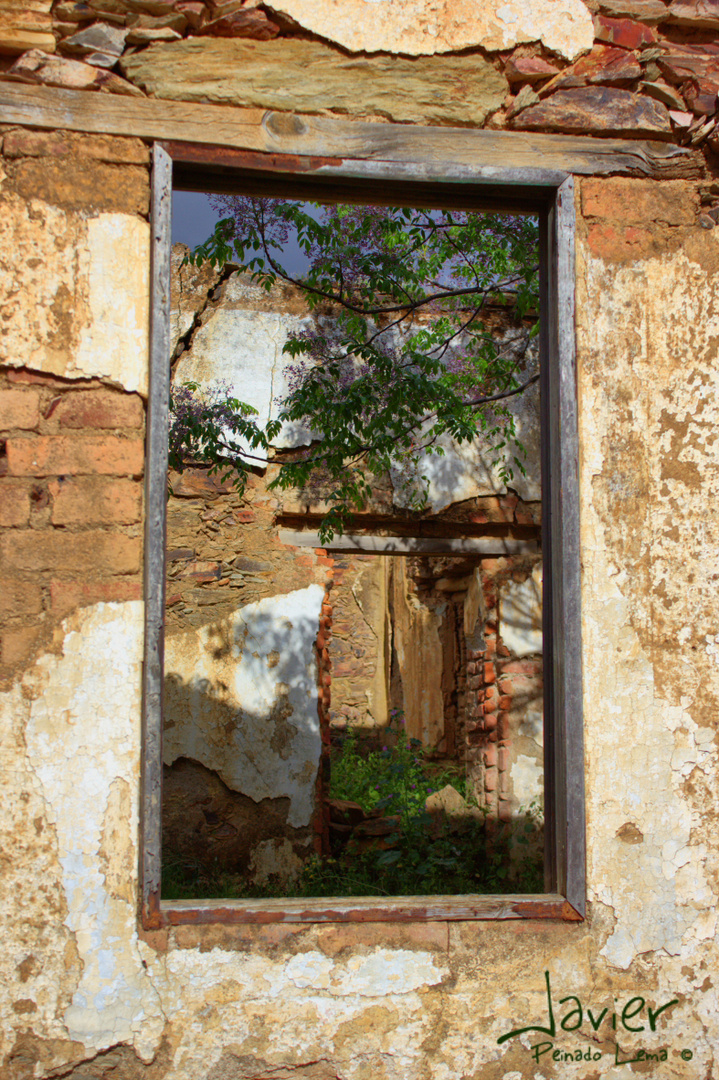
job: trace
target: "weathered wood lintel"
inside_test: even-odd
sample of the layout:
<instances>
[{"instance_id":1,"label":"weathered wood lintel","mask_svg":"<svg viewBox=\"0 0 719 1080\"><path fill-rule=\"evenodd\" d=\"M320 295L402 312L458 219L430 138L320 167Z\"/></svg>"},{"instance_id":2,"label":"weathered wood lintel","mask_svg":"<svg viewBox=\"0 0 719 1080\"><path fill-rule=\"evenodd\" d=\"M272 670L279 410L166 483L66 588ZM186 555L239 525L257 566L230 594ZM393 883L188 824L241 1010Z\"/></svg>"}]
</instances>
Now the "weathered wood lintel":
<instances>
[{"instance_id":1,"label":"weathered wood lintel","mask_svg":"<svg viewBox=\"0 0 719 1080\"><path fill-rule=\"evenodd\" d=\"M298 547L307 547L335 552L353 552L383 556L410 555L474 555L494 558L511 555L537 554L540 548L536 542L497 537L434 538L430 537L392 536L381 536L361 534L347 534L336 536L329 542L321 542L318 532L308 531L280 530L279 537L281 543Z\"/></svg>"},{"instance_id":2,"label":"weathered wood lintel","mask_svg":"<svg viewBox=\"0 0 719 1080\"><path fill-rule=\"evenodd\" d=\"M667 142L377 123L213 105L75 91L0 81L0 116L2 122L44 128L141 137L150 140L176 140L183 143L313 157L372 162L371 175L381 178L383 162L395 166L422 163L425 180L451 181L453 173L460 182L471 173L488 178L496 171L507 182L508 165L517 170L517 183L557 183L557 174L646 176L650 178L695 177L703 172L702 154ZM332 165L318 166L325 172L332 172Z\"/></svg>"},{"instance_id":3,"label":"weathered wood lintel","mask_svg":"<svg viewBox=\"0 0 719 1080\"><path fill-rule=\"evenodd\" d=\"M571 922L581 921L581 917L562 895L554 894L536 895L526 894L484 896L476 895L404 897L387 899L379 897L296 899L166 901L161 904L161 922L163 926L249 923L263 925L282 923L362 923L393 922L550 919Z\"/></svg>"}]
</instances>

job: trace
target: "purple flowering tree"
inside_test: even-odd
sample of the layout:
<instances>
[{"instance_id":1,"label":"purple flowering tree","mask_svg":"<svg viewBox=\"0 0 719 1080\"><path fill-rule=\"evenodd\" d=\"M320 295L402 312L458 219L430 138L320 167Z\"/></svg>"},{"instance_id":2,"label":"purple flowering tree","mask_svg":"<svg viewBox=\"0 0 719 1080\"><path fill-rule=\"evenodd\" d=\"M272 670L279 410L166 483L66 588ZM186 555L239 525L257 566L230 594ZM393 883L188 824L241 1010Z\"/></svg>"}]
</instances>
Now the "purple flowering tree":
<instances>
[{"instance_id":1,"label":"purple flowering tree","mask_svg":"<svg viewBox=\"0 0 719 1080\"><path fill-rule=\"evenodd\" d=\"M413 467L423 454L443 454L443 436L461 443L483 436L499 463L506 482L523 463L507 449L516 432L507 401L538 380L526 350L537 328L522 328L522 317L538 309L538 243L536 218L457 211L314 204L236 196L216 196L215 207L225 214L211 237L188 257L194 265L237 263L269 292L279 280L301 288L313 318L313 329L291 336L284 347L290 358L288 394L280 404L279 420L260 428L249 407L228 397L221 387L207 396L190 383L174 391L170 455L176 469L190 458L203 460L220 469L236 468L240 486L257 448L266 450L284 422L300 423L315 434L311 448L285 461L273 486L303 488L317 475L332 507L321 528L325 538L342 529L349 516L365 504L375 481L392 469ZM518 331L502 343L487 328L482 312L499 297L510 303ZM307 264L301 272L290 272L284 250L291 237ZM414 506L421 509L427 496L422 477L414 490Z\"/></svg>"}]
</instances>

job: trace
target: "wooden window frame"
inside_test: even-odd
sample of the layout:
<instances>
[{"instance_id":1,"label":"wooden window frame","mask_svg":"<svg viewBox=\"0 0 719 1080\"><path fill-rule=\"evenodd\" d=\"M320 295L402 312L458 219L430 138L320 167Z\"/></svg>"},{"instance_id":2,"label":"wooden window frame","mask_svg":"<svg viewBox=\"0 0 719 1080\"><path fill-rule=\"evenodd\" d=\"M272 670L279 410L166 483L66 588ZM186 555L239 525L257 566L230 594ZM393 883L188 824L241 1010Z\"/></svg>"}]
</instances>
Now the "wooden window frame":
<instances>
[{"instance_id":1,"label":"wooden window frame","mask_svg":"<svg viewBox=\"0 0 719 1080\"><path fill-rule=\"evenodd\" d=\"M513 165L512 136L504 135L507 165L483 164L480 139L478 161L467 163L467 131L442 131L442 155L427 160L411 127L361 124L362 129L375 128L383 160L373 160L371 152L350 159L336 156L337 137L332 137L332 120L319 124L331 154L268 153L193 142L155 142L152 153L150 382L148 408L145 551L145 656L143 687L140 876L140 917L146 930L182 924L235 923L543 919L578 921L585 916L585 839L577 409L574 314L575 262L574 181L564 169L526 166L526 147L517 136L517 163ZM174 172L178 188L357 202L421 205L536 212L541 220L541 301L542 545L544 554L545 800L545 894L375 898L164 901L160 899L162 751L162 703L170 328L169 307L171 202ZM337 131L347 129L347 122L337 121ZM271 131L272 114L262 122Z\"/></svg>"}]
</instances>

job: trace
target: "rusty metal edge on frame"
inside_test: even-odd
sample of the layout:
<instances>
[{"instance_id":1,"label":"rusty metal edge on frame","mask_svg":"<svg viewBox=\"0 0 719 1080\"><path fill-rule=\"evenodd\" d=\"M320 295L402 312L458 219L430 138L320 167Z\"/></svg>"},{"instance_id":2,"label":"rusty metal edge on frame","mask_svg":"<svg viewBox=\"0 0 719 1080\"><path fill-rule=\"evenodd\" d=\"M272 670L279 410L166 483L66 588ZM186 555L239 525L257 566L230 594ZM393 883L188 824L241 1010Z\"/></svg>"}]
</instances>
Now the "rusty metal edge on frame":
<instances>
[{"instance_id":1,"label":"rusty metal edge on frame","mask_svg":"<svg viewBox=\"0 0 719 1080\"><path fill-rule=\"evenodd\" d=\"M147 446L145 556L146 645L143 684L143 727L141 849L141 917L145 929L184 924L230 923L400 921L424 919L547 919L577 922L585 913L585 832L579 557L578 443L574 341L574 214L572 177L534 169L532 178L521 177L541 219L543 328L540 344L542 368L542 463L543 545L545 549L545 730L551 734L545 741L545 834L546 894L510 896L421 897L422 903L399 897L390 902L361 899L259 902L252 900L160 901L162 744L162 700L166 510L167 412L169 405L169 278L172 151L185 158L177 143L156 143L153 150L152 191L152 304ZM280 155L244 154L221 156L244 164L235 182L238 189L255 168L262 171L263 179L277 168L280 186L317 178L316 195L327 193L327 159L320 157L297 163L297 174ZM355 161L332 161L331 175L360 198L369 178ZM491 189L488 201L495 202L501 175L467 177L470 203L482 199L482 188ZM426 187L426 173L417 162L417 188ZM396 171L407 185L407 163ZM509 165L505 173L516 183L518 178ZM193 167L202 165L193 147Z\"/></svg>"}]
</instances>

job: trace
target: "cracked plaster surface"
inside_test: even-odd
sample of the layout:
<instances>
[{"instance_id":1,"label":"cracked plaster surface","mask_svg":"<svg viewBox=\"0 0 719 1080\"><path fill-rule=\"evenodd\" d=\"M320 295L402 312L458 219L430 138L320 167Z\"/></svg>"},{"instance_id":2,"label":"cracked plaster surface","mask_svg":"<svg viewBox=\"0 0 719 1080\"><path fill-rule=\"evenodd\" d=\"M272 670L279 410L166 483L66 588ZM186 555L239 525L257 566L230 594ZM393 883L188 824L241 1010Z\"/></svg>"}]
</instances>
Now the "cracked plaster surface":
<instances>
[{"instance_id":1,"label":"cracked plaster surface","mask_svg":"<svg viewBox=\"0 0 719 1080\"><path fill-rule=\"evenodd\" d=\"M189 346L180 357L173 375L177 383L193 381L206 391L221 382L229 388L229 393L257 410L256 422L261 426L278 416L278 401L288 393L290 362L281 351L290 334L311 326L309 316L262 309L265 298L262 290L235 273L223 286L221 297L206 304L190 337ZM311 440L307 430L296 424L285 425L273 444L279 449L309 444ZM189 313L178 304L173 312L173 322L178 328L187 325L190 330ZM260 448L251 448L254 457L264 461L268 455Z\"/></svg>"},{"instance_id":2,"label":"cracked plaster surface","mask_svg":"<svg viewBox=\"0 0 719 1080\"><path fill-rule=\"evenodd\" d=\"M489 51L509 49L523 42L540 41L548 48L571 60L593 46L594 31L590 12L580 0L273 0L273 8L290 16L307 29L354 52L372 52L383 51L414 55L442 53L480 46Z\"/></svg>"},{"instance_id":3,"label":"cracked plaster surface","mask_svg":"<svg viewBox=\"0 0 719 1080\"><path fill-rule=\"evenodd\" d=\"M444 1080L495 1073L507 1080L527 1075L527 1047L496 1048L496 1038L510 1027L544 1017L543 970L548 969L558 995L577 994L594 1008L641 992L654 1002L676 997L680 1002L662 1025L659 1044L694 1047L691 1063L672 1059L667 1078L710 1076L719 1053L716 922L719 871L717 849L716 701L719 696L716 589L719 524L709 511L719 488L716 346L719 336L714 229L700 243L620 267L591 256L579 240L578 282L585 707L590 913L583 925L458 924L451 927L446 952L430 939L412 948L357 936L364 928L339 928L341 949L327 950L326 928L312 927L258 948L154 948L137 937L135 906L142 610L140 603L98 605L68 617L53 645L0 700L3 849L8 858L2 907L3 948L0 952L0 1048L8 1055L16 1032L59 1042L36 1076L117 1043L130 1043L149 1060L170 1021L174 1041L165 1080L202 1080L230 1053L280 1064L327 1059L342 1080Z\"/></svg>"},{"instance_id":4,"label":"cracked plaster surface","mask_svg":"<svg viewBox=\"0 0 719 1080\"><path fill-rule=\"evenodd\" d=\"M15 195L6 195L0 219L0 299L4 319L0 336L0 362L13 366L27 366L41 372L73 379L100 377L128 391L147 393L149 334L149 299L147 285L150 236L149 223L125 213L101 213L91 218L52 205L40 199L25 201Z\"/></svg>"},{"instance_id":5,"label":"cracked plaster surface","mask_svg":"<svg viewBox=\"0 0 719 1080\"><path fill-rule=\"evenodd\" d=\"M303 589L263 599L241 607L225 620L167 637L164 670L170 683L176 682L187 696L177 700L177 690L168 686L166 715L172 718L164 733L164 761L169 765L180 756L190 758L217 772L229 787L254 799L289 797L288 822L295 827L309 825L312 816L316 777L321 754L315 648L324 589L315 583Z\"/></svg>"},{"instance_id":6,"label":"cracked plaster surface","mask_svg":"<svg viewBox=\"0 0 719 1080\"><path fill-rule=\"evenodd\" d=\"M717 852L703 831L707 815L715 815L709 793L716 788L716 723L703 702L719 693L719 676L706 654L706 631L716 626L715 604L707 603L718 566L719 531L703 510L719 486L715 446L719 307L716 290L707 287L707 261L715 258L710 236L706 255L692 259L682 250L617 267L585 253L580 276L579 323L582 478L583 619L590 897L612 909L616 925L600 952L617 968L627 970L640 954L680 955L716 935ZM628 844L617 834L627 823L641 832L642 841ZM667 319L667 312L681 312L683 317Z\"/></svg>"},{"instance_id":7,"label":"cracked plaster surface","mask_svg":"<svg viewBox=\"0 0 719 1080\"><path fill-rule=\"evenodd\" d=\"M100 1050L121 1042L132 1043L141 1057L152 1058L164 1025L159 996L143 969L136 928L136 878L139 781L140 691L144 613L139 601L120 604L100 604L65 621L58 635L59 651L43 654L23 678L21 687L1 697L7 723L23 724L26 759L33 787L43 802L43 826L53 838L55 853L52 887L62 891L62 919L54 932L72 944L78 964L59 984L66 997L62 1013L63 1035L90 1050ZM51 1030L59 1026L57 1014L49 1024Z\"/></svg>"}]
</instances>

